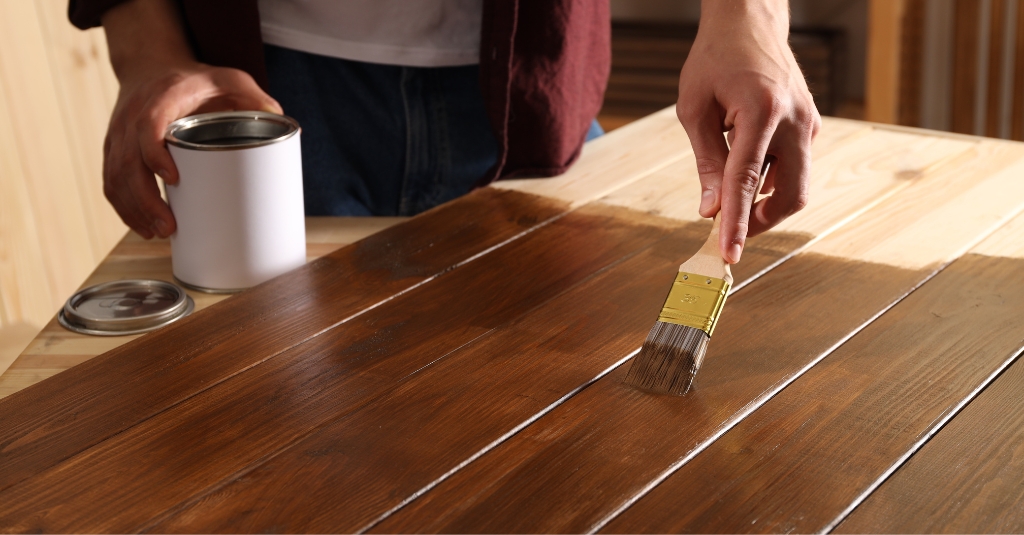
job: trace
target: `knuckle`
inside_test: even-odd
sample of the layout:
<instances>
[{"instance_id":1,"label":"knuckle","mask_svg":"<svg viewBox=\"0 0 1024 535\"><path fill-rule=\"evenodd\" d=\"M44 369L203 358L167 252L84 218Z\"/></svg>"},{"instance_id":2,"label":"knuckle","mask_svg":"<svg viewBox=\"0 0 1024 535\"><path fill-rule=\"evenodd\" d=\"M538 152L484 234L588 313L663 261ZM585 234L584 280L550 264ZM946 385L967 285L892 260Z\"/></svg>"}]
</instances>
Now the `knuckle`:
<instances>
[{"instance_id":1,"label":"knuckle","mask_svg":"<svg viewBox=\"0 0 1024 535\"><path fill-rule=\"evenodd\" d=\"M696 158L696 164L699 175L714 174L718 174L722 173L724 166L722 162L712 158Z\"/></svg>"},{"instance_id":2,"label":"knuckle","mask_svg":"<svg viewBox=\"0 0 1024 535\"><path fill-rule=\"evenodd\" d=\"M802 210L806 207L809 202L809 194L806 192L800 192L793 198L790 204L789 209L789 213L786 215L791 215Z\"/></svg>"},{"instance_id":3,"label":"knuckle","mask_svg":"<svg viewBox=\"0 0 1024 535\"><path fill-rule=\"evenodd\" d=\"M676 114L679 121L684 125L691 124L698 122L701 114L699 107L694 105L687 100L685 103L682 101L678 102L676 106Z\"/></svg>"}]
</instances>

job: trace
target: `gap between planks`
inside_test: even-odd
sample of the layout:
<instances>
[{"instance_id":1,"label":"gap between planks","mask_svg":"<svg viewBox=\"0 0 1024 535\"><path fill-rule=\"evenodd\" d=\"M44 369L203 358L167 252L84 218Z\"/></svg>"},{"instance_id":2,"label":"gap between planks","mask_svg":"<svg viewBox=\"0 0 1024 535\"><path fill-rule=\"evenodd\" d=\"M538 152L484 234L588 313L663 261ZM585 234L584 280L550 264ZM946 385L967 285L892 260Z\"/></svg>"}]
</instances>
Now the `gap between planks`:
<instances>
[{"instance_id":1,"label":"gap between planks","mask_svg":"<svg viewBox=\"0 0 1024 535\"><path fill-rule=\"evenodd\" d=\"M901 467L905 464L942 430L950 421L958 415L1010 367L1024 355L1024 345L1015 351L973 390L945 414L936 420L935 424L899 458L873 482L843 511L823 529L819 533L825 534L830 533L849 516Z\"/></svg>"},{"instance_id":2,"label":"gap between planks","mask_svg":"<svg viewBox=\"0 0 1024 535\"><path fill-rule=\"evenodd\" d=\"M980 227L973 236L973 239L969 240L966 245L955 251L951 251L950 256L946 256L946 262L940 264L939 270L932 270L931 275L922 281L920 280L915 284L909 286L909 291L905 292L894 301L890 303L886 310L890 308L923 284L929 279L933 277L946 266L962 254L964 250L969 249L971 245L980 241L1011 218L1015 213L1019 213L1021 207L1018 206L1010 215L1003 214L1001 218L993 224ZM805 367L801 374L829 354L837 347L868 325L875 319L881 315L881 312L872 317L866 322L855 329L831 348L826 350L823 354L819 354L817 359L812 362L810 366ZM751 404L749 403L741 409L748 414L754 410L770 397L770 395L758 398ZM771 393L772 396L793 381L791 380L780 383L775 383L776 388ZM597 522L599 523L591 529L598 529L603 522ZM716 433L712 440L722 433Z\"/></svg>"},{"instance_id":3,"label":"gap between planks","mask_svg":"<svg viewBox=\"0 0 1024 535\"><path fill-rule=\"evenodd\" d=\"M404 500L403 503L408 503L415 499L415 496L421 495L437 484L445 478L450 476L459 469L453 470L449 469L444 476L443 474L440 479L435 480L427 485L427 487L422 489L414 494L414 498ZM485 446L483 451L477 451L475 455L471 455L471 457L476 458L486 452L488 448L492 448L500 444L505 439L501 439L490 443L490 446ZM548 406L542 413L549 411L568 398L566 397L560 401ZM539 417L544 415L542 414L535 414L534 417L530 417L525 421L534 421ZM457 465L461 467L468 464L470 462L465 460ZM519 429L526 427L521 423L515 427ZM599 376L587 383L589 384L604 375L597 375ZM507 438L515 434L506 433L503 437ZM578 388L575 392L582 392L582 388ZM397 510L400 506L396 508L392 507L392 511ZM614 369L614 366L608 370ZM387 512L385 512L385 517L387 516ZM830 232L828 228L826 231Z\"/></svg>"}]
</instances>

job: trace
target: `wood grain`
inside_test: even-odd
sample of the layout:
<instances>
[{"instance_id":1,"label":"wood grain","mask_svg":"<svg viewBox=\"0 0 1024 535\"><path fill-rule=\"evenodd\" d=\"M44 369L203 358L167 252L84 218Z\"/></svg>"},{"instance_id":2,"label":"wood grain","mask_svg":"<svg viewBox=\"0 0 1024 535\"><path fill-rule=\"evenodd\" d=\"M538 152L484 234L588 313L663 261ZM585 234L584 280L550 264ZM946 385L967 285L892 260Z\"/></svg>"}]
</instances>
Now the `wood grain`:
<instances>
[{"instance_id":1,"label":"wood grain","mask_svg":"<svg viewBox=\"0 0 1024 535\"><path fill-rule=\"evenodd\" d=\"M38 325L46 321L60 306L59 295L72 291L102 257L94 254L82 201L83 193L75 179L75 166L65 138L66 124L60 108L60 99L55 82L55 70L49 61L45 35L40 23L39 6L36 2L4 2L0 15L0 71L5 75L0 79L7 101L8 120L15 133L13 146L18 152L22 174L9 180L21 180L26 187L34 222L35 237L38 241L45 262L34 267L45 275L45 282L51 291L46 314L41 317L22 318ZM32 289L19 290L20 285L4 291L23 291L32 296ZM38 280L30 275L28 281Z\"/></svg>"},{"instance_id":2,"label":"wood grain","mask_svg":"<svg viewBox=\"0 0 1024 535\"><path fill-rule=\"evenodd\" d=\"M874 224L882 214L902 213L922 216L941 208L927 192L941 184L950 184L950 192L979 181L995 196L1003 183L984 179L1013 165L1021 156L1019 148L1002 160L983 153L916 178L916 182L832 235L768 273L729 300L690 395L682 398L641 394L620 384L625 369L616 370L379 524L374 532L492 532L584 531L590 529L632 497L643 494L645 486L667 468L713 442L717 433L745 417L745 412L765 402L778 389L931 274L936 269L915 270L858 262L851 248L843 258L815 254L816 249L834 249L832 242L861 243L860 255L868 255L877 245L913 247L915 236L877 232ZM990 225L972 218L989 207L975 205L969 197L949 193L962 204L954 219L975 230L973 235L944 241L945 258L952 258L976 237L992 230ZM1001 209L1005 219L1024 204L1018 197L1015 205Z\"/></svg>"},{"instance_id":3,"label":"wood grain","mask_svg":"<svg viewBox=\"0 0 1024 535\"><path fill-rule=\"evenodd\" d=\"M114 349L140 336L100 337L85 335L68 331L53 318L41 331L32 328L8 362L0 357L0 399L21 390L100 354ZM165 239L145 240L130 231L81 286L84 287L109 281L138 278L173 281L170 242ZM313 260L407 219L395 217L306 217L307 260ZM200 310L230 297L223 294L211 294L186 290L195 302L196 310Z\"/></svg>"},{"instance_id":4,"label":"wood grain","mask_svg":"<svg viewBox=\"0 0 1024 535\"><path fill-rule=\"evenodd\" d=\"M654 321L683 250L697 248L708 230L706 224L689 224L678 228L667 238L532 311L528 317L504 325L437 364L429 373L410 379L393 392L346 419L337 421L256 469L190 500L188 506L164 521L148 528L154 531L215 531L234 526L245 531L261 531L275 526L286 531L356 531L535 414L593 378L640 345ZM777 236L752 240L747 262L737 268L737 275L744 280L803 242L805 237ZM298 485L309 490L302 505L291 492L280 492ZM325 497L310 508L308 496ZM250 512L253 499L261 504L259 512Z\"/></svg>"},{"instance_id":5,"label":"wood grain","mask_svg":"<svg viewBox=\"0 0 1024 535\"><path fill-rule=\"evenodd\" d=\"M0 490L7 487L251 367L431 277L444 273L457 263L520 234L564 211L565 204L509 191L481 190L419 216L415 222L402 223L257 287L129 343L34 386L0 400Z\"/></svg>"},{"instance_id":6,"label":"wood grain","mask_svg":"<svg viewBox=\"0 0 1024 535\"><path fill-rule=\"evenodd\" d=\"M1024 388L1024 360L1019 359L988 387L890 478L835 529L834 533L967 533L1018 533L1024 530L1024 469L1024 403L1020 393Z\"/></svg>"},{"instance_id":7,"label":"wood grain","mask_svg":"<svg viewBox=\"0 0 1024 535\"><path fill-rule=\"evenodd\" d=\"M1019 394L1024 383L1024 362L1018 354L1016 361L989 385L958 414L947 411L953 418L932 438L843 521L835 531L843 533L872 532L1020 532L1024 527L1020 506L1024 484L1024 464L1021 447L1024 442L1024 408ZM984 266L1024 262L1024 216L1019 216L971 250L970 261ZM971 305L983 300L990 307L993 296L1012 305L1013 294L1019 286L1019 276L993 292L965 295L964 302ZM961 315L964 319L949 315L947 305L932 312L948 321L955 319L970 324L981 311L979 307ZM967 360L993 359L984 352L981 344L971 347ZM987 324L979 328L980 335L989 336L992 332ZM1018 334L1017 344L1024 343L1024 334ZM982 274L970 274L970 279L981 278Z\"/></svg>"},{"instance_id":8,"label":"wood grain","mask_svg":"<svg viewBox=\"0 0 1024 535\"><path fill-rule=\"evenodd\" d=\"M492 187L513 190L565 201L574 206L579 206L617 190L659 169L692 153L688 139L675 114L673 106L617 129L614 133L603 136L585 144L579 162L562 175L548 179L514 179L495 182Z\"/></svg>"},{"instance_id":9,"label":"wood grain","mask_svg":"<svg viewBox=\"0 0 1024 535\"><path fill-rule=\"evenodd\" d=\"M827 532L849 507L901 458L934 431L936 423L1021 350L1024 330L1018 319L1024 312L1024 286L1017 284L1024 260L967 255L948 267L764 405L609 524L606 532ZM930 478L930 485L955 490L958 482ZM898 516L919 530L923 524L902 510ZM891 532L883 526L872 532ZM947 458L950 467L959 461Z\"/></svg>"},{"instance_id":10,"label":"wood grain","mask_svg":"<svg viewBox=\"0 0 1024 535\"><path fill-rule=\"evenodd\" d=\"M607 209L590 210L583 208L407 294L392 299L342 327L331 329L203 392L1 493L0 524L18 531L132 531L157 514L211 485L227 478L329 422L373 401L408 377L448 357L450 353L533 309L606 267L668 236L664 228L628 221ZM187 472L189 478L171 479L168 470ZM65 443L77 441L71 436L61 439ZM146 459L162 459L154 465Z\"/></svg>"}]
</instances>

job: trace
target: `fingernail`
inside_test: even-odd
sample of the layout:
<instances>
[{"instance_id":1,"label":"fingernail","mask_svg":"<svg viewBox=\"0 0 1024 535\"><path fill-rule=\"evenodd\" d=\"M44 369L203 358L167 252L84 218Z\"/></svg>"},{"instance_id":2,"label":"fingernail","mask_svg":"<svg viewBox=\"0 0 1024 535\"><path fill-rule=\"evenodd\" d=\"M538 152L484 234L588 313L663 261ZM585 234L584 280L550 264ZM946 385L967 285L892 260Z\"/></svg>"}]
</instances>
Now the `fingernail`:
<instances>
[{"instance_id":1,"label":"fingernail","mask_svg":"<svg viewBox=\"0 0 1024 535\"><path fill-rule=\"evenodd\" d=\"M737 263L740 259L742 251L741 245L737 243L734 243L729 246L727 253L728 259L731 263Z\"/></svg>"},{"instance_id":2,"label":"fingernail","mask_svg":"<svg viewBox=\"0 0 1024 535\"><path fill-rule=\"evenodd\" d=\"M706 189L702 192L700 204L699 212L703 214L713 206L715 197L714 191L711 189Z\"/></svg>"},{"instance_id":3,"label":"fingernail","mask_svg":"<svg viewBox=\"0 0 1024 535\"><path fill-rule=\"evenodd\" d=\"M170 228L169 224L162 219L158 218L153 222L154 233L162 237L167 237L170 233Z\"/></svg>"}]
</instances>

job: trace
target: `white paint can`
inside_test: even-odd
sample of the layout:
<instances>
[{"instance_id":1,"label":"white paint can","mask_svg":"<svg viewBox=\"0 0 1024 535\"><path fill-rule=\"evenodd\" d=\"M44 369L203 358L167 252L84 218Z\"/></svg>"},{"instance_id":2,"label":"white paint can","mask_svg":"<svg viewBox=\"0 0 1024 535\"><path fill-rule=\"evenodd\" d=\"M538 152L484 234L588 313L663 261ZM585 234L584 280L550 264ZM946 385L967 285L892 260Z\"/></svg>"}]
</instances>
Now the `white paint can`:
<instances>
[{"instance_id":1,"label":"white paint can","mask_svg":"<svg viewBox=\"0 0 1024 535\"><path fill-rule=\"evenodd\" d=\"M253 286L305 264L306 251L299 124L289 117L259 111L235 111L202 114L183 118L168 126L165 139L180 176L178 185L166 185L168 200L178 228L171 238L173 273L178 282L190 288L214 293L229 293Z\"/></svg>"}]
</instances>

